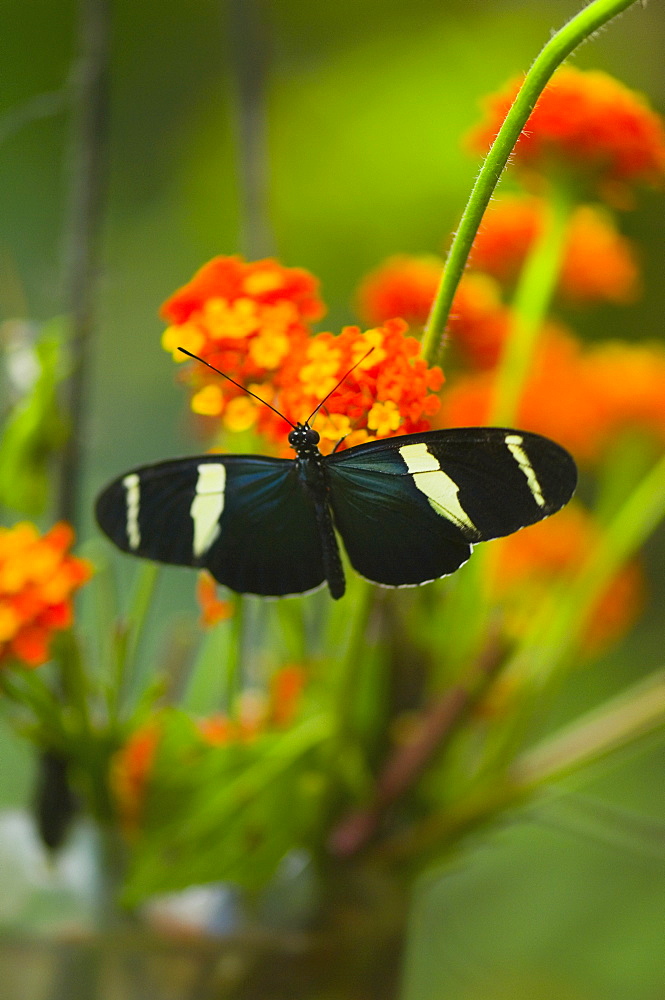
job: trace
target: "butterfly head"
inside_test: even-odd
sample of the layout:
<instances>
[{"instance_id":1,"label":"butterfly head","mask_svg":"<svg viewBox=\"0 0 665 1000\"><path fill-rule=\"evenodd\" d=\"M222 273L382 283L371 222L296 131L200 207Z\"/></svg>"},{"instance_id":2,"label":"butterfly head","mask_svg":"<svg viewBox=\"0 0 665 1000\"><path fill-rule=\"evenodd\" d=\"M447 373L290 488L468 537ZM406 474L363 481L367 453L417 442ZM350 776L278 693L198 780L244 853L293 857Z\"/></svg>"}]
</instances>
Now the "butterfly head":
<instances>
[{"instance_id":1,"label":"butterfly head","mask_svg":"<svg viewBox=\"0 0 665 1000\"><path fill-rule=\"evenodd\" d=\"M318 432L310 427L308 423L298 423L288 435L288 441L299 457L303 457L314 454L318 454L318 444L320 440L320 436Z\"/></svg>"}]
</instances>

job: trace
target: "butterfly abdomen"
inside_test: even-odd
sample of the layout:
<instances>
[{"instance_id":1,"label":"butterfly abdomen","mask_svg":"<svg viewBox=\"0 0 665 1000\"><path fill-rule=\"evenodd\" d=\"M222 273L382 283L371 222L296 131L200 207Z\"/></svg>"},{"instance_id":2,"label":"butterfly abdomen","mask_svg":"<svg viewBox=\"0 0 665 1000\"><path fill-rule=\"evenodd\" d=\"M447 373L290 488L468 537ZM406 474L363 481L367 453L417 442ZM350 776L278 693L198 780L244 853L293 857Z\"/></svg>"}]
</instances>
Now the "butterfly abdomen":
<instances>
[{"instance_id":1,"label":"butterfly abdomen","mask_svg":"<svg viewBox=\"0 0 665 1000\"><path fill-rule=\"evenodd\" d=\"M331 596L335 599L341 598L345 592L345 578L330 508L329 489L325 468L321 454L317 450L301 456L297 460L299 478L303 488L313 503L321 545L321 557L325 575Z\"/></svg>"}]
</instances>

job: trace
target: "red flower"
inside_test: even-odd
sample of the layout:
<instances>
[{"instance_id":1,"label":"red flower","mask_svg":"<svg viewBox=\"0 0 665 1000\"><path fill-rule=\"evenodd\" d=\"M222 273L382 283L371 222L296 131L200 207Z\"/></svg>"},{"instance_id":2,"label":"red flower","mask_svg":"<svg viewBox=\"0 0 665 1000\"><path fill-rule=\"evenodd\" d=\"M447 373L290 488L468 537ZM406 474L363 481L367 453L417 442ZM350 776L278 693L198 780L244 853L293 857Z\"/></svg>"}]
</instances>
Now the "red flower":
<instances>
[{"instance_id":1,"label":"red flower","mask_svg":"<svg viewBox=\"0 0 665 1000\"><path fill-rule=\"evenodd\" d=\"M126 742L113 756L110 769L110 782L123 828L128 836L135 834L139 825L145 799L146 790L154 764L157 751L162 735L162 727L157 717L148 721L132 733Z\"/></svg>"},{"instance_id":2,"label":"red flower","mask_svg":"<svg viewBox=\"0 0 665 1000\"><path fill-rule=\"evenodd\" d=\"M209 572L205 570L198 573L196 595L201 611L201 624L205 627L212 627L222 621L228 620L233 614L233 606L232 602L217 597L217 586L215 580Z\"/></svg>"},{"instance_id":3,"label":"red flower","mask_svg":"<svg viewBox=\"0 0 665 1000\"><path fill-rule=\"evenodd\" d=\"M661 185L665 176L665 132L661 118L648 105L645 99L605 73L598 71L583 71L565 65L557 71L541 95L515 147L513 160L514 166L546 173L563 167L591 177L595 186L609 193L617 185L644 184ZM474 149L485 152L493 142L521 84L521 80L512 80L503 91L486 99L486 119L471 135L470 143Z\"/></svg>"}]
</instances>

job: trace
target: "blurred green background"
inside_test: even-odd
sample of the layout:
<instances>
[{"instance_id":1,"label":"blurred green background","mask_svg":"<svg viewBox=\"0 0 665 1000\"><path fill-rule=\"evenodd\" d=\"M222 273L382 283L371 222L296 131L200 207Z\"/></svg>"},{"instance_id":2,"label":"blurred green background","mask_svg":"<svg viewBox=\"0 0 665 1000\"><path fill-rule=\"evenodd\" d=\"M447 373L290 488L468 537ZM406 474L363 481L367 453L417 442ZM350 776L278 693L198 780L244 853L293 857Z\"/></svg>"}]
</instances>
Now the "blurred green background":
<instances>
[{"instance_id":1,"label":"blurred green background","mask_svg":"<svg viewBox=\"0 0 665 1000\"><path fill-rule=\"evenodd\" d=\"M350 299L360 276L389 253L440 251L457 221L479 164L462 149L461 136L478 118L478 99L526 68L549 34L582 6L574 0L409 0L339 0L334 5L268 0L262 6L268 53L267 133L268 225L260 251L274 252L286 265L307 267L322 280L331 329L354 319ZM147 3L114 0L113 11L111 162L86 446L85 507L105 480L134 464L186 453L193 447L182 391L174 385L172 360L160 348L160 302L211 255L249 250L240 219L233 67L250 56L223 0ZM665 992L665 850L663 783L665 755L661 741L593 775L568 798L534 808L526 823L509 824L470 849L451 872L423 880L414 909L405 995L410 1000L663 1000ZM2 53L0 109L0 316L46 319L63 311L61 282L68 155L67 118L61 113L11 127L32 97L60 89L72 68L76 10L74 0L3 0L0 10ZM576 66L605 69L648 96L656 108L665 112L665 7L637 4L575 55ZM580 317L577 330L587 337L663 338L665 197L656 193L641 196L637 210L624 216L624 230L642 246L646 278L644 301L628 309L603 309ZM653 585L652 600L640 628L604 660L575 678L562 695L555 718L595 702L662 663L663 539L647 553ZM30 800L30 753L1 730L0 803L12 805ZM160 614L191 606L191 576L175 569L167 574ZM80 528L84 540L96 533L89 514ZM617 811L605 815L595 799Z\"/></svg>"}]
</instances>

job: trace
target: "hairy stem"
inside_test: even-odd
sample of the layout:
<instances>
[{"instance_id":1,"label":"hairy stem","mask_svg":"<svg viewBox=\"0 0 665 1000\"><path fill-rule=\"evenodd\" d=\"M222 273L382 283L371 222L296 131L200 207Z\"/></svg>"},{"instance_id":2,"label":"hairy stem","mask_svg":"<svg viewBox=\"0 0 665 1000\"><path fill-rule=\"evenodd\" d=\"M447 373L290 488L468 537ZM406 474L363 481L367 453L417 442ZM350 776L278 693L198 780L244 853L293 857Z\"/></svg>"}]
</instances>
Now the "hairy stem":
<instances>
[{"instance_id":1,"label":"hairy stem","mask_svg":"<svg viewBox=\"0 0 665 1000\"><path fill-rule=\"evenodd\" d=\"M551 37L534 62L481 168L451 246L438 292L423 336L422 353L430 364L438 363L441 345L453 299L464 270L471 247L483 215L515 144L539 97L554 72L576 47L606 23L632 5L637 0L594 0Z\"/></svg>"}]
</instances>

